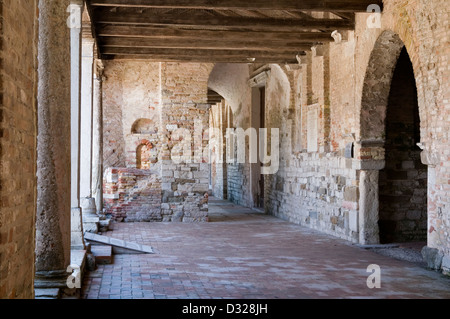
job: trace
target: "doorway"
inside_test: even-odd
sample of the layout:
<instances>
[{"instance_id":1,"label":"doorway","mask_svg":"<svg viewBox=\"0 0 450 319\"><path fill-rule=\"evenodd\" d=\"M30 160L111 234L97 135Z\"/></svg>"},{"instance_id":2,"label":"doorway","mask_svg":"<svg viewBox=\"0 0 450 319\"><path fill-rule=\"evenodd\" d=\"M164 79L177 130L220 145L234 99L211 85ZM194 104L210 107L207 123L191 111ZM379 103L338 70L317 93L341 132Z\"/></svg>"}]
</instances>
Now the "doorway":
<instances>
[{"instance_id":1,"label":"doorway","mask_svg":"<svg viewBox=\"0 0 450 319\"><path fill-rule=\"evenodd\" d=\"M386 164L384 169L380 171L379 180L379 219L378 223L380 236L380 243L384 244L388 243L421 242L426 241L427 235L427 166L422 163L420 157L421 150L417 145L420 141L420 123L416 84L412 64L405 46L403 48L397 62L393 76L386 110L385 131L385 158Z\"/></svg>"}]
</instances>

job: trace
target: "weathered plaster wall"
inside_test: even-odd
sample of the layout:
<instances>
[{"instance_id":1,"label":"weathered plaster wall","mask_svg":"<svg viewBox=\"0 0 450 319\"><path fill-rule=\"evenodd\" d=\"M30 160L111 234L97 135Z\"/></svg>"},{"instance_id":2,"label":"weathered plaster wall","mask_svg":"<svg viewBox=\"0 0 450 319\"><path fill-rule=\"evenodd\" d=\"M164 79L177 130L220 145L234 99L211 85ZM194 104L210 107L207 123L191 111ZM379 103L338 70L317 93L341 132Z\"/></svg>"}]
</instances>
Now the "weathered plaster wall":
<instances>
[{"instance_id":1,"label":"weathered plaster wall","mask_svg":"<svg viewBox=\"0 0 450 319\"><path fill-rule=\"evenodd\" d=\"M0 299L9 298L33 298L34 294L35 230L36 198L36 133L37 37L37 1L23 0L7 0L0 3L0 14L2 25L0 37L2 61L0 69L0 89L1 93L0 116Z\"/></svg>"}]
</instances>

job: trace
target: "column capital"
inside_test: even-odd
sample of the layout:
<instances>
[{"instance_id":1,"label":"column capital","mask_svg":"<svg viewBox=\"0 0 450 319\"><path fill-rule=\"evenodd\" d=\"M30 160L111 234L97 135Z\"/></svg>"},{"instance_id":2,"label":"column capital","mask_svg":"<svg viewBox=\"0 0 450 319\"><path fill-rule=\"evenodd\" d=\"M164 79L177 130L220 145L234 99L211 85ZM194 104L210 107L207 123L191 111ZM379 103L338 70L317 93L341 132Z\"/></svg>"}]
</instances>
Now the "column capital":
<instances>
[{"instance_id":1,"label":"column capital","mask_svg":"<svg viewBox=\"0 0 450 319\"><path fill-rule=\"evenodd\" d=\"M94 64L95 67L94 72L95 80L102 81L103 81L103 77L104 67L103 61L99 59L95 59Z\"/></svg>"},{"instance_id":2,"label":"column capital","mask_svg":"<svg viewBox=\"0 0 450 319\"><path fill-rule=\"evenodd\" d=\"M72 5L82 7L84 6L84 0L70 0L70 5Z\"/></svg>"}]
</instances>

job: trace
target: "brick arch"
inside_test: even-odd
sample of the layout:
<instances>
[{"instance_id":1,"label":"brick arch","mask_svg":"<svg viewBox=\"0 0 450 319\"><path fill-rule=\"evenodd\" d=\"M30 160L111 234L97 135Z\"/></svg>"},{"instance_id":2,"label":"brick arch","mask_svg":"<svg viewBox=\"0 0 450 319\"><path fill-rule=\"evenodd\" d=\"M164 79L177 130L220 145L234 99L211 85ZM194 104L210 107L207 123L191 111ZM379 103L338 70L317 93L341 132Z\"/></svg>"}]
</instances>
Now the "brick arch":
<instances>
[{"instance_id":1,"label":"brick arch","mask_svg":"<svg viewBox=\"0 0 450 319\"><path fill-rule=\"evenodd\" d=\"M402 36L392 30L388 29L380 34L375 43L369 59L364 80L361 98L360 125L360 140L357 144L357 153L361 168L359 180L359 216L359 240L361 244L378 244L380 240L379 225L379 173L385 166L386 116L393 77L401 52L405 47L412 62L417 91L417 99L420 112L421 124L425 120L423 114L425 106L421 101L420 91L421 85L418 61L411 41L405 41L405 32ZM410 33L406 36L411 37Z\"/></svg>"},{"instance_id":2,"label":"brick arch","mask_svg":"<svg viewBox=\"0 0 450 319\"><path fill-rule=\"evenodd\" d=\"M148 152L155 147L154 146L149 140L143 139L139 144L136 149L136 168L141 169L149 169L150 161L151 160L143 161L143 156L144 156L143 152L147 151Z\"/></svg>"},{"instance_id":3,"label":"brick arch","mask_svg":"<svg viewBox=\"0 0 450 319\"><path fill-rule=\"evenodd\" d=\"M399 57L404 44L399 35L389 29L382 33L376 42L370 57L366 72L362 94L360 118L360 136L362 141L367 140L377 140L381 142L384 140L384 134L385 130L384 123L393 74Z\"/></svg>"}]
</instances>

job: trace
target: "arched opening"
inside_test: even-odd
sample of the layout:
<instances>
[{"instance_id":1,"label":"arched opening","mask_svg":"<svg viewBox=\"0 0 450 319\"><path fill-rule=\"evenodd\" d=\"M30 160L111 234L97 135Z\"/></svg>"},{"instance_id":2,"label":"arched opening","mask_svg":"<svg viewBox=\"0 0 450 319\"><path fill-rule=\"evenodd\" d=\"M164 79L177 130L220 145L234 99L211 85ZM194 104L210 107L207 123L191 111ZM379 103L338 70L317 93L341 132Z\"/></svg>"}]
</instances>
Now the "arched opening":
<instances>
[{"instance_id":1,"label":"arched opening","mask_svg":"<svg viewBox=\"0 0 450 319\"><path fill-rule=\"evenodd\" d=\"M230 163L231 158L227 158L227 154L233 157L236 152L233 152L235 145L233 138L226 139L227 129L233 129L243 125L234 122L233 113L238 113L238 110L245 110L249 109L250 102L250 91L247 84L249 76L249 67L245 64L217 63L210 74L208 82L208 102L213 105L210 110L211 119L210 124L210 133L212 154L211 171L211 178L210 178L212 194L216 197L222 199L226 199L235 202L243 198L242 194L243 176L241 173L243 165ZM229 183L228 180L240 180L236 183ZM244 188L250 187L245 185Z\"/></svg>"},{"instance_id":2,"label":"arched opening","mask_svg":"<svg viewBox=\"0 0 450 319\"><path fill-rule=\"evenodd\" d=\"M137 147L136 152L136 168L139 169L146 169L146 170L150 169L150 168L152 161L153 154L151 152L153 145L150 143L142 143Z\"/></svg>"},{"instance_id":3,"label":"arched opening","mask_svg":"<svg viewBox=\"0 0 450 319\"><path fill-rule=\"evenodd\" d=\"M392 80L386 112L385 129L385 168L379 172L379 227L381 243L420 241L426 241L427 219L427 166L421 163L420 156L421 150L417 145L420 141L420 124L416 84L414 76L413 67L405 47L404 47L397 62Z\"/></svg>"},{"instance_id":4,"label":"arched opening","mask_svg":"<svg viewBox=\"0 0 450 319\"><path fill-rule=\"evenodd\" d=\"M158 128L157 127L152 120L148 119L138 119L133 123L131 131L132 134L154 134L158 132Z\"/></svg>"},{"instance_id":5,"label":"arched opening","mask_svg":"<svg viewBox=\"0 0 450 319\"><path fill-rule=\"evenodd\" d=\"M385 31L376 42L370 58L363 87L360 124L361 122L359 158L361 162L360 182L360 243L364 244L413 242L427 241L427 167L422 164L420 158L421 149L417 145L420 141L420 123L418 99L413 66L404 44L398 35L391 31Z\"/></svg>"}]
</instances>

